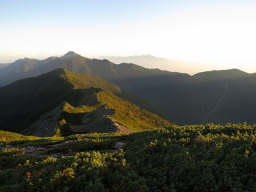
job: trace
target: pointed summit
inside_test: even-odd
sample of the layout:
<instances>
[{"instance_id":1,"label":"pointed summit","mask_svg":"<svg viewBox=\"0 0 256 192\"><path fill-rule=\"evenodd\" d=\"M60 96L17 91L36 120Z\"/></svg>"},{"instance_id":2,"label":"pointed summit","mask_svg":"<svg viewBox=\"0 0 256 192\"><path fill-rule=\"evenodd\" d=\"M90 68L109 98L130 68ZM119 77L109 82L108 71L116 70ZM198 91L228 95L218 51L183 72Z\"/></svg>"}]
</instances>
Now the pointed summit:
<instances>
[{"instance_id":1,"label":"pointed summit","mask_svg":"<svg viewBox=\"0 0 256 192\"><path fill-rule=\"evenodd\" d=\"M65 57L75 57L80 56L80 55L72 51L67 52L64 56Z\"/></svg>"}]
</instances>

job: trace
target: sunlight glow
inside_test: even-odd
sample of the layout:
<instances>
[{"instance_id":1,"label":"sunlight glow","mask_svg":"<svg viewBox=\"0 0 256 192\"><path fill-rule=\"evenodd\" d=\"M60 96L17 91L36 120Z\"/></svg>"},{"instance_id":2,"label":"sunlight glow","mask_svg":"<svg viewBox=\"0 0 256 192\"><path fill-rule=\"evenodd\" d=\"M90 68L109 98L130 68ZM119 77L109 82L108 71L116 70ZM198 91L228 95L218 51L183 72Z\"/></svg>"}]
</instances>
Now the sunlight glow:
<instances>
[{"instance_id":1,"label":"sunlight glow","mask_svg":"<svg viewBox=\"0 0 256 192\"><path fill-rule=\"evenodd\" d=\"M186 61L202 64L193 67L199 71L207 69L238 68L250 72L256 72L256 56L255 52L256 48L256 3L253 4L241 6L230 5L226 6L197 7L186 10L165 12L157 17L147 20L140 19L130 22L122 22L117 25L113 25L107 26L102 24L88 25L75 25L69 28L67 25L53 26L35 26L31 28L21 27L0 30L0 61L10 60L25 56L42 58L54 55L61 55L70 49L85 56L98 55L132 55L149 54L168 58L173 60Z\"/></svg>"}]
</instances>

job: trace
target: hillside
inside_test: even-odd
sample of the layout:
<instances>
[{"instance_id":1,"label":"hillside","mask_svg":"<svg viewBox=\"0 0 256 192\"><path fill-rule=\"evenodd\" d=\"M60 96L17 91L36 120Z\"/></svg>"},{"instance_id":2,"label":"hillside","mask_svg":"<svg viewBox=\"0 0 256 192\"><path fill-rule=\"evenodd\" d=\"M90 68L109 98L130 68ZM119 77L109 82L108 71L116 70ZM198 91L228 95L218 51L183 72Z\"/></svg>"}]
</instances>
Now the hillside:
<instances>
[{"instance_id":1,"label":"hillside","mask_svg":"<svg viewBox=\"0 0 256 192\"><path fill-rule=\"evenodd\" d=\"M38 140L42 139L41 137L29 136L27 136L20 134L12 132L4 131L0 130L0 142L3 143L7 143L15 141L17 142L18 141L23 141Z\"/></svg>"},{"instance_id":2,"label":"hillside","mask_svg":"<svg viewBox=\"0 0 256 192\"><path fill-rule=\"evenodd\" d=\"M67 135L72 133L91 132L121 132L130 133L128 132L167 127L170 123L151 113L142 109L118 96L121 95L121 91L117 86L106 81L98 77L81 75L72 73L65 69L58 69L39 76L18 81L4 87L0 88L0 107L7 110L0 111L0 127L5 130L21 132L32 135L42 136L63 135Z\"/></svg>"},{"instance_id":3,"label":"hillside","mask_svg":"<svg viewBox=\"0 0 256 192\"><path fill-rule=\"evenodd\" d=\"M203 81L212 81L217 80L215 81L224 80L233 80L245 77L249 74L247 73L237 69L231 69L229 70L219 70L209 71L198 73L194 75L193 74L193 79Z\"/></svg>"},{"instance_id":4,"label":"hillside","mask_svg":"<svg viewBox=\"0 0 256 192\"><path fill-rule=\"evenodd\" d=\"M7 141L0 139L0 192L7 192L19 191L24 192L39 192L72 191L76 192L87 191L121 191L125 192L136 191L160 191L195 192L202 191L206 192L233 191L254 191L255 187L256 152L255 148L256 126L244 124L228 124L224 126L212 124L200 125L174 126L156 131L139 132L127 135L113 134L78 134L63 138L49 138L41 140L24 136L22 140L14 134L8 132L6 136L13 135L18 139L12 138Z\"/></svg>"},{"instance_id":5,"label":"hillside","mask_svg":"<svg viewBox=\"0 0 256 192\"><path fill-rule=\"evenodd\" d=\"M160 110L166 117L179 124L197 124L210 122L221 123L232 122L237 123L246 122L255 123L254 110L256 107L255 99L256 95L255 89L256 85L256 78L255 74L249 74L233 68L232 70L210 71L197 74L193 76L182 76L181 74L176 76L170 76L166 75L140 78L124 79L116 83L122 88L122 89L132 93L138 97L143 99L154 107Z\"/></svg>"},{"instance_id":6,"label":"hillside","mask_svg":"<svg viewBox=\"0 0 256 192\"><path fill-rule=\"evenodd\" d=\"M220 123L232 122L237 123L246 121L251 123L255 123L254 110L256 106L255 97L256 97L255 86L256 83L255 74L249 74L237 69L208 71L199 73L192 76L186 74L163 71L158 69L149 69L133 64L125 63L117 65L107 60L89 59L81 56L73 52L69 52L61 57L51 57L45 60L37 60L23 59L23 62L29 62L28 67L24 69L25 64L11 64L0 70L0 84L6 84L21 78L39 75L50 71L60 67L64 67L73 72L81 74L92 75L96 75L115 84L120 87L125 95L127 95L126 99L149 110L159 114L167 119L179 124L194 124L211 122ZM35 65L30 63L36 62Z\"/></svg>"},{"instance_id":7,"label":"hillside","mask_svg":"<svg viewBox=\"0 0 256 192\"><path fill-rule=\"evenodd\" d=\"M150 76L171 74L170 72L157 70L158 69L147 69L137 65L133 64L125 64L117 65L107 60L91 59L86 58L79 55L75 53L70 51L61 57L50 57L44 60L39 60L31 59L27 58L18 60L13 63L9 64L6 68L0 69L0 81L2 85L10 83L20 79L39 75L53 70L59 68L65 68L72 72L89 75L95 75L99 76L104 79L109 80L116 80L130 78Z\"/></svg>"}]
</instances>

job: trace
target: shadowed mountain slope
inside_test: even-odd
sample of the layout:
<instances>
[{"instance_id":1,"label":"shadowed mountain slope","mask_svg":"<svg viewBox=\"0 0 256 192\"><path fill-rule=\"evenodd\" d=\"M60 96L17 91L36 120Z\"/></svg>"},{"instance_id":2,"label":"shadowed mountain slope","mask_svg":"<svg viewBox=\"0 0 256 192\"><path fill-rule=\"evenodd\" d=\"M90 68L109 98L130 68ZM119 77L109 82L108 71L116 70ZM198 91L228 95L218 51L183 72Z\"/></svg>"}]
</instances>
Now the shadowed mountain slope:
<instances>
[{"instance_id":1,"label":"shadowed mountain slope","mask_svg":"<svg viewBox=\"0 0 256 192\"><path fill-rule=\"evenodd\" d=\"M107 60L91 59L86 58L79 55L73 52L67 52L64 56L60 57L51 57L44 60L38 60L25 58L25 59L18 60L4 68L0 70L0 81L2 86L7 84L23 78L35 76L51 71L58 68L65 68L72 72L89 75L95 75L99 76L104 79L109 80L116 80L130 78L139 78L147 76L164 75L168 75L172 74L171 72L163 71L156 69L147 69L137 65L133 64L125 64L117 65Z\"/></svg>"},{"instance_id":2,"label":"shadowed mountain slope","mask_svg":"<svg viewBox=\"0 0 256 192\"><path fill-rule=\"evenodd\" d=\"M140 103L147 103L146 108L159 114L176 123L183 124L213 122L219 123L232 122L240 122L247 121L253 123L256 121L254 115L254 109L256 106L255 78L256 74L249 74L237 69L201 72L192 76L187 74L162 71L158 69L147 69L137 65L127 63L119 64L114 64L107 60L89 59L81 56L73 52L69 52L61 57L51 57L45 60L33 60L27 59L11 64L0 70L0 84L4 84L12 82L18 79L42 74L60 67L64 67L73 72L81 74L92 75L96 75L115 84L121 88L125 94L131 96L126 98L138 105L145 106ZM25 70L24 66L29 66Z\"/></svg>"},{"instance_id":3,"label":"shadowed mountain slope","mask_svg":"<svg viewBox=\"0 0 256 192\"><path fill-rule=\"evenodd\" d=\"M135 131L158 128L170 126L170 123L154 114L142 109L118 96L122 93L117 86L98 77L87 76L72 73L65 69L58 69L39 76L18 81L7 86L0 88L0 107L7 110L1 110L0 115L0 127L5 130L21 132L41 136L63 135L75 132L74 126L80 125L79 132L119 132L118 127L127 130ZM106 110L113 110L113 114L101 115L97 112L103 107Z\"/></svg>"},{"instance_id":4,"label":"shadowed mountain slope","mask_svg":"<svg viewBox=\"0 0 256 192\"><path fill-rule=\"evenodd\" d=\"M226 80L232 80L242 78L247 76L249 74L245 72L237 69L231 69L229 70L219 70L209 71L198 73L193 76L193 80L194 79L198 80L203 81Z\"/></svg>"}]
</instances>

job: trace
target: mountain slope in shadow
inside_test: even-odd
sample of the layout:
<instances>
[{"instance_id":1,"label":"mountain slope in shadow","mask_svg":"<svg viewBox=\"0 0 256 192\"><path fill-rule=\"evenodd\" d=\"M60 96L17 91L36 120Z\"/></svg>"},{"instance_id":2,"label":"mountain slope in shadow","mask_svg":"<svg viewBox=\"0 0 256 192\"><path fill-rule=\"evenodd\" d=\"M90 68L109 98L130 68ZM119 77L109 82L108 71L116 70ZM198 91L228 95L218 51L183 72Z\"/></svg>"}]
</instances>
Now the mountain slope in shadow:
<instances>
[{"instance_id":1,"label":"mountain slope in shadow","mask_svg":"<svg viewBox=\"0 0 256 192\"><path fill-rule=\"evenodd\" d=\"M40 136L65 135L77 132L75 126L80 126L79 132L119 132L122 127L123 132L136 131L166 127L172 125L167 121L133 104L120 97L121 91L119 87L98 77L84 75L72 73L65 69L58 69L39 76L18 81L4 87L0 88L0 107L7 110L1 110L0 115L0 127L5 130L25 133ZM100 115L99 112L102 108L106 110L110 110L114 113Z\"/></svg>"},{"instance_id":2,"label":"mountain slope in shadow","mask_svg":"<svg viewBox=\"0 0 256 192\"><path fill-rule=\"evenodd\" d=\"M70 71L75 73L98 76L115 84L121 88L127 99L138 105L142 106L151 111L156 112L167 119L179 124L203 123L210 122L220 123L231 122L237 123L247 121L251 123L255 123L254 110L256 106L255 78L256 74L249 74L237 69L201 72L192 76L186 74L163 71L158 69L147 69L137 65L126 63L117 65L107 60L89 59L81 56L73 52L69 52L61 57L53 57L43 60L26 59L10 64L6 67L0 70L0 84L4 85L22 78L40 75L60 67L66 68Z\"/></svg>"}]
</instances>

